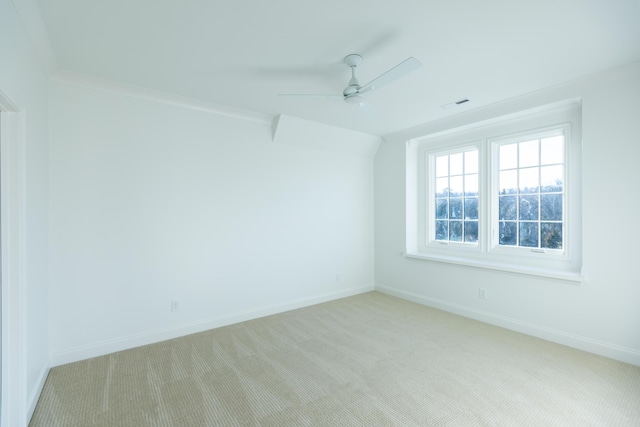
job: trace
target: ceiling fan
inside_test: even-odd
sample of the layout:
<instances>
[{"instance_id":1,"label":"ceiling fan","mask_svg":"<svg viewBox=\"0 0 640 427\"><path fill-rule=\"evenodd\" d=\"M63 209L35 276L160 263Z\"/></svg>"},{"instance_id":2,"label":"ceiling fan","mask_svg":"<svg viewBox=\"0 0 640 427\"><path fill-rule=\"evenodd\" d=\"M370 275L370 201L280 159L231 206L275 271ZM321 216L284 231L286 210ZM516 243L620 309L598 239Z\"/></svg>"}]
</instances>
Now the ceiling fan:
<instances>
[{"instance_id":1,"label":"ceiling fan","mask_svg":"<svg viewBox=\"0 0 640 427\"><path fill-rule=\"evenodd\" d=\"M400 78L422 66L421 62L414 58L410 57L404 61L392 68L365 85L361 86L355 74L355 69L362 61L362 56L358 54L350 54L344 57L344 63L350 67L351 71L351 78L348 83L347 87L343 90L342 95L306 94L278 94L278 96L318 97L333 98L343 98L346 103L362 105L364 101L364 95L377 89Z\"/></svg>"}]
</instances>

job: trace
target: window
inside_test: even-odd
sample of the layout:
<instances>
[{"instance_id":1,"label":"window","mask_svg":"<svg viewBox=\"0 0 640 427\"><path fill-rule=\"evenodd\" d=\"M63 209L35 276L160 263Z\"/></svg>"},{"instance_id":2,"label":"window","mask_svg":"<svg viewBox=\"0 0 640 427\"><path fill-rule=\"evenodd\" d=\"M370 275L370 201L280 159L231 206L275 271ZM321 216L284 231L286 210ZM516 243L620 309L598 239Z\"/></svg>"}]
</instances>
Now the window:
<instances>
[{"instance_id":1,"label":"window","mask_svg":"<svg viewBox=\"0 0 640 427\"><path fill-rule=\"evenodd\" d=\"M580 104L572 101L488 121L418 138L407 144L407 256L570 280L580 281L581 258L580 165Z\"/></svg>"},{"instance_id":2,"label":"window","mask_svg":"<svg viewBox=\"0 0 640 427\"><path fill-rule=\"evenodd\" d=\"M467 151L434 156L435 163L433 180L435 184L433 203L435 207L435 215L433 215L435 240L440 241L452 241L472 243L478 241L478 149L472 149Z\"/></svg>"},{"instance_id":3,"label":"window","mask_svg":"<svg viewBox=\"0 0 640 427\"><path fill-rule=\"evenodd\" d=\"M496 166L498 170L497 190L498 200L497 221L498 245L563 250L563 225L564 141L564 133L561 129L552 131L551 135L526 135L513 142L496 144L498 155Z\"/></svg>"}]
</instances>

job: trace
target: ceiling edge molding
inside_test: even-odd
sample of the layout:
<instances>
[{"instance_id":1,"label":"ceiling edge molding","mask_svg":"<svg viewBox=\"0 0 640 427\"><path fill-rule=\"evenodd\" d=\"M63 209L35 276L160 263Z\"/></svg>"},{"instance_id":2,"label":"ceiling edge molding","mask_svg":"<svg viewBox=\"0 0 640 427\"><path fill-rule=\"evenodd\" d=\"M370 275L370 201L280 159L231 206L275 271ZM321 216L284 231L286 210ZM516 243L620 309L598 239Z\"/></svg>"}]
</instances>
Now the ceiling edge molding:
<instances>
[{"instance_id":1,"label":"ceiling edge molding","mask_svg":"<svg viewBox=\"0 0 640 427\"><path fill-rule=\"evenodd\" d=\"M47 29L40 10L35 0L10 0L37 54L39 60L47 75L51 77L58 68L58 61L51 43Z\"/></svg>"},{"instance_id":2,"label":"ceiling edge molding","mask_svg":"<svg viewBox=\"0 0 640 427\"><path fill-rule=\"evenodd\" d=\"M233 108L196 99L119 82L103 78L62 69L58 69L50 77L52 81L107 92L118 94L148 101L201 111L227 117L251 121L263 124L271 124L273 118L272 116L240 109Z\"/></svg>"}]
</instances>

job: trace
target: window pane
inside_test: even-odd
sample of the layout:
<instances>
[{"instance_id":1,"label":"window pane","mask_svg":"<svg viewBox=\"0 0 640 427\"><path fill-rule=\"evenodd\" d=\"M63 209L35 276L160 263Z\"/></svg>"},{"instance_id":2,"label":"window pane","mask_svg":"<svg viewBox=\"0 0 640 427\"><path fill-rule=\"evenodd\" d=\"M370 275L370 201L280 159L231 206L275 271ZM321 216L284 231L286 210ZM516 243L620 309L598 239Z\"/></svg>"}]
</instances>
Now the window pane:
<instances>
[{"instance_id":1,"label":"window pane","mask_svg":"<svg viewBox=\"0 0 640 427\"><path fill-rule=\"evenodd\" d=\"M448 221L436 221L436 240L448 240Z\"/></svg>"},{"instance_id":2,"label":"window pane","mask_svg":"<svg viewBox=\"0 0 640 427\"><path fill-rule=\"evenodd\" d=\"M448 157L450 156L437 156L436 159L436 177L439 177L448 176Z\"/></svg>"},{"instance_id":3,"label":"window pane","mask_svg":"<svg viewBox=\"0 0 640 427\"><path fill-rule=\"evenodd\" d=\"M519 211L519 220L538 220L538 195L532 196L520 196Z\"/></svg>"},{"instance_id":4,"label":"window pane","mask_svg":"<svg viewBox=\"0 0 640 427\"><path fill-rule=\"evenodd\" d=\"M553 220L560 221L562 220L563 208L562 204L563 202L561 194L542 194L540 200L541 220Z\"/></svg>"},{"instance_id":5,"label":"window pane","mask_svg":"<svg viewBox=\"0 0 640 427\"><path fill-rule=\"evenodd\" d=\"M462 222L460 221L450 221L450 225L449 232L450 233L449 240L452 241L462 241Z\"/></svg>"},{"instance_id":6,"label":"window pane","mask_svg":"<svg viewBox=\"0 0 640 427\"><path fill-rule=\"evenodd\" d=\"M538 247L538 222L521 222L519 229L519 246L530 247Z\"/></svg>"},{"instance_id":7,"label":"window pane","mask_svg":"<svg viewBox=\"0 0 640 427\"><path fill-rule=\"evenodd\" d=\"M541 176L541 192L562 192L563 188L563 165L558 165L556 166L548 166L542 167L540 172Z\"/></svg>"},{"instance_id":8,"label":"window pane","mask_svg":"<svg viewBox=\"0 0 640 427\"><path fill-rule=\"evenodd\" d=\"M452 175L459 175L463 174L463 153L456 153L458 154L453 154L449 156L450 158L450 170L449 174Z\"/></svg>"},{"instance_id":9,"label":"window pane","mask_svg":"<svg viewBox=\"0 0 640 427\"><path fill-rule=\"evenodd\" d=\"M516 220L517 216L516 200L516 196L501 196L499 199L499 220Z\"/></svg>"},{"instance_id":10,"label":"window pane","mask_svg":"<svg viewBox=\"0 0 640 427\"><path fill-rule=\"evenodd\" d=\"M463 194L463 176L458 176L454 177L450 177L450 195L453 196L462 196Z\"/></svg>"},{"instance_id":11,"label":"window pane","mask_svg":"<svg viewBox=\"0 0 640 427\"><path fill-rule=\"evenodd\" d=\"M478 222L474 221L465 221L464 224L464 241L467 242L477 242L478 238Z\"/></svg>"},{"instance_id":12,"label":"window pane","mask_svg":"<svg viewBox=\"0 0 640 427\"><path fill-rule=\"evenodd\" d=\"M534 168L519 169L519 186L520 192L524 192L528 193L537 192L539 187L538 180L539 168L536 167Z\"/></svg>"},{"instance_id":13,"label":"window pane","mask_svg":"<svg viewBox=\"0 0 640 427\"><path fill-rule=\"evenodd\" d=\"M536 166L539 164L539 155L538 140L534 140L530 141L524 142L519 143L519 167Z\"/></svg>"},{"instance_id":14,"label":"window pane","mask_svg":"<svg viewBox=\"0 0 640 427\"><path fill-rule=\"evenodd\" d=\"M469 174L478 173L478 153L477 149L472 151L464 152L464 173Z\"/></svg>"},{"instance_id":15,"label":"window pane","mask_svg":"<svg viewBox=\"0 0 640 427\"><path fill-rule=\"evenodd\" d=\"M470 175L465 175L464 180L464 189L465 195L474 195L474 196L478 194L478 176L477 174L474 174Z\"/></svg>"},{"instance_id":16,"label":"window pane","mask_svg":"<svg viewBox=\"0 0 640 427\"><path fill-rule=\"evenodd\" d=\"M436 197L447 197L449 193L449 188L448 177L443 177L445 178L437 178L436 181Z\"/></svg>"},{"instance_id":17,"label":"window pane","mask_svg":"<svg viewBox=\"0 0 640 427\"><path fill-rule=\"evenodd\" d=\"M541 223L541 248L558 249L562 249L562 224L558 223Z\"/></svg>"},{"instance_id":18,"label":"window pane","mask_svg":"<svg viewBox=\"0 0 640 427\"><path fill-rule=\"evenodd\" d=\"M437 199L436 202L436 218L439 219L449 219L448 199Z\"/></svg>"},{"instance_id":19,"label":"window pane","mask_svg":"<svg viewBox=\"0 0 640 427\"><path fill-rule=\"evenodd\" d=\"M517 239L517 233L516 222L510 222L500 221L499 240L499 245L516 245Z\"/></svg>"},{"instance_id":20,"label":"window pane","mask_svg":"<svg viewBox=\"0 0 640 427\"><path fill-rule=\"evenodd\" d=\"M564 136L563 135L547 138L541 140L541 164L558 164L564 162Z\"/></svg>"},{"instance_id":21,"label":"window pane","mask_svg":"<svg viewBox=\"0 0 640 427\"><path fill-rule=\"evenodd\" d=\"M517 168L517 144L508 144L504 145L501 145L499 151L499 166L500 170L510 169Z\"/></svg>"},{"instance_id":22,"label":"window pane","mask_svg":"<svg viewBox=\"0 0 640 427\"><path fill-rule=\"evenodd\" d=\"M464 211L465 211L464 215L465 219L478 219L478 199L476 198L465 198L464 203Z\"/></svg>"},{"instance_id":23,"label":"window pane","mask_svg":"<svg viewBox=\"0 0 640 427\"><path fill-rule=\"evenodd\" d=\"M450 218L453 219L461 219L462 217L462 199L460 198L454 198L450 199Z\"/></svg>"},{"instance_id":24,"label":"window pane","mask_svg":"<svg viewBox=\"0 0 640 427\"><path fill-rule=\"evenodd\" d=\"M513 194L517 193L517 187L518 189L517 180L517 170L511 170L507 171L501 171L499 179L499 194Z\"/></svg>"}]
</instances>

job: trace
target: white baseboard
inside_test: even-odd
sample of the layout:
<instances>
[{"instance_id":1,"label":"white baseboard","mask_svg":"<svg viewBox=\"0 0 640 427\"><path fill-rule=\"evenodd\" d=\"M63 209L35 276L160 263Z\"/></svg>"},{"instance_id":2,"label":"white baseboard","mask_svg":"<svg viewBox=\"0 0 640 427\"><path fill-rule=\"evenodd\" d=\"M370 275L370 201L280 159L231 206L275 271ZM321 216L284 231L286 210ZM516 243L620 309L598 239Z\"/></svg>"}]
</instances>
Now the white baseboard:
<instances>
[{"instance_id":1,"label":"white baseboard","mask_svg":"<svg viewBox=\"0 0 640 427\"><path fill-rule=\"evenodd\" d=\"M48 365L43 368L38 377L35 387L30 391L27 402L27 424L30 420L34 412L40 396L43 389L48 375L50 370L50 366Z\"/></svg>"},{"instance_id":2,"label":"white baseboard","mask_svg":"<svg viewBox=\"0 0 640 427\"><path fill-rule=\"evenodd\" d=\"M167 340L216 328L292 310L368 292L375 290L373 283L364 286L352 288L287 302L258 308L232 314L180 325L173 327L125 337L119 339L100 342L87 346L79 347L63 351L52 353L50 357L50 363L53 367L111 353Z\"/></svg>"},{"instance_id":3,"label":"white baseboard","mask_svg":"<svg viewBox=\"0 0 640 427\"><path fill-rule=\"evenodd\" d=\"M582 336L559 330L503 316L438 299L425 296L384 285L376 284L374 290L393 296L469 318L546 340L634 365L640 366L640 351L591 338Z\"/></svg>"}]
</instances>

